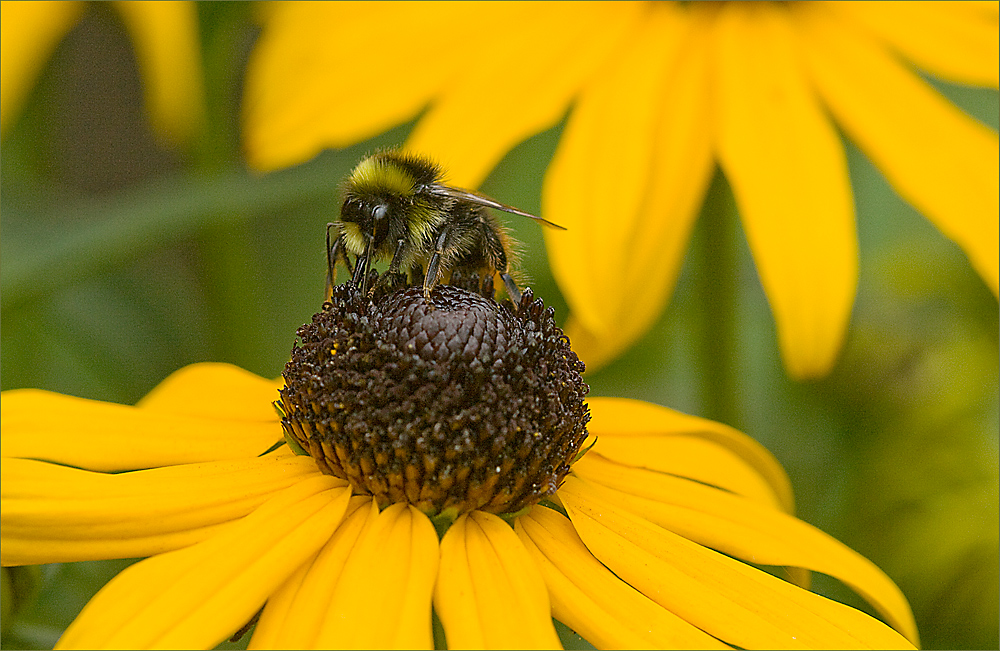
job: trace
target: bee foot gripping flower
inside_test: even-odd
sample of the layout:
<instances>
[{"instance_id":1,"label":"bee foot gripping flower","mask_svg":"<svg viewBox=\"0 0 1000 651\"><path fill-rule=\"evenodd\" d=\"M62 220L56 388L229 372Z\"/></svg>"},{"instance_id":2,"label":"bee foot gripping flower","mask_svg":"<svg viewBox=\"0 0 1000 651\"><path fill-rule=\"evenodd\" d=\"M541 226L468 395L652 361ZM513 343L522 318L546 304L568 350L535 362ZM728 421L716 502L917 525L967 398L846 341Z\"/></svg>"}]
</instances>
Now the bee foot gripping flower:
<instances>
[{"instance_id":1,"label":"bee foot gripping flower","mask_svg":"<svg viewBox=\"0 0 1000 651\"><path fill-rule=\"evenodd\" d=\"M584 368L553 318L553 311L526 289L518 305L496 303L487 295L452 285L436 285L428 301L419 286L377 292L369 301L351 282L336 287L322 310L296 332L299 338L284 372L285 384L279 405L285 432L315 459L321 471L350 481L356 492L372 494L382 507L401 502L411 503L429 515L455 516L476 509L499 514L517 512L556 492L587 435L588 409L583 401L589 389L580 376Z\"/></svg>"}]
</instances>

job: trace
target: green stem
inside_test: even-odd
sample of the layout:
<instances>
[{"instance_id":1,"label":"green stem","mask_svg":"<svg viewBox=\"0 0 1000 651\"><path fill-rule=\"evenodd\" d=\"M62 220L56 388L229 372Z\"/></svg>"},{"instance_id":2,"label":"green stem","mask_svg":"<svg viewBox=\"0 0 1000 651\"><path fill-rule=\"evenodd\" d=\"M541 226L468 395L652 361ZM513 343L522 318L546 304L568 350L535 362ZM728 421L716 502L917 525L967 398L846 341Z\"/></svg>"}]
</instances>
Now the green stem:
<instances>
[{"instance_id":1,"label":"green stem","mask_svg":"<svg viewBox=\"0 0 1000 651\"><path fill-rule=\"evenodd\" d=\"M261 338L266 330L262 311L246 308L263 294L259 256L253 245L253 238L246 228L226 215L219 215L219 222L202 230L199 249L204 270L205 288L219 348L214 351L216 359L224 359L245 367L249 367L266 344ZM203 53L205 88L205 117L203 137L197 139L193 153L193 168L208 179L242 166L239 147L238 118L240 111L238 100L246 48L238 47L239 41L248 39L251 22L249 7L244 3L199 4L203 39Z\"/></svg>"},{"instance_id":2,"label":"green stem","mask_svg":"<svg viewBox=\"0 0 1000 651\"><path fill-rule=\"evenodd\" d=\"M77 282L141 257L152 249L169 245L202 228L222 225L243 230L256 215L288 210L290 206L318 200L333 201L337 189L330 184L330 178L339 178L348 170L340 159L319 159L303 166L257 178L243 172L220 175L212 179L185 177L163 179L133 189L115 197L88 200L38 219L13 207L4 207L4 237L0 240L2 268L0 297L4 310L41 297L65 286L68 281ZM68 225L56 232L34 227L38 224L57 223Z\"/></svg>"},{"instance_id":3,"label":"green stem","mask_svg":"<svg viewBox=\"0 0 1000 651\"><path fill-rule=\"evenodd\" d=\"M736 209L732 192L721 171L717 171L708 191L699 221L699 232L693 242L696 248L700 325L698 333L701 380L701 403L705 417L738 427L740 423L737 395L737 295L738 277Z\"/></svg>"}]
</instances>

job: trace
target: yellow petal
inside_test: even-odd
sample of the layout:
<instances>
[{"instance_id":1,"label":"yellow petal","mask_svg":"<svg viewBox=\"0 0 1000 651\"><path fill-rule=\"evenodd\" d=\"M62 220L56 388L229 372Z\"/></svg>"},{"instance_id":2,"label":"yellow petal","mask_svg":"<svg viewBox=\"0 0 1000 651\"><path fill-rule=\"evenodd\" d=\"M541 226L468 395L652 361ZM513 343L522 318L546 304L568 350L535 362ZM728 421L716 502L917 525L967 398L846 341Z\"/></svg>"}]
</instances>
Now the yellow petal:
<instances>
[{"instance_id":1,"label":"yellow petal","mask_svg":"<svg viewBox=\"0 0 1000 651\"><path fill-rule=\"evenodd\" d=\"M198 27L198 17L195 2L134 1L116 2L115 6L131 36L142 78L146 108L153 126L159 135L172 144L189 143L202 125L204 117L204 88L201 63L201 45Z\"/></svg>"},{"instance_id":2,"label":"yellow petal","mask_svg":"<svg viewBox=\"0 0 1000 651\"><path fill-rule=\"evenodd\" d=\"M299 640L297 644L286 644L287 636L297 634L315 637L316 626L302 626L306 614L310 612L309 604L303 604L307 606L305 614L296 608L295 597L310 571L314 559L310 559L301 565L268 599L255 626L247 649L307 649L311 646ZM345 514L341 527L349 516Z\"/></svg>"},{"instance_id":3,"label":"yellow petal","mask_svg":"<svg viewBox=\"0 0 1000 651\"><path fill-rule=\"evenodd\" d=\"M588 427L590 433L597 441L594 451L619 463L673 474L716 486L790 513L794 512L794 500L790 483L781 466L763 446L744 434L721 423L685 414L657 405L635 400L612 398L593 398L589 402L592 419Z\"/></svg>"},{"instance_id":4,"label":"yellow petal","mask_svg":"<svg viewBox=\"0 0 1000 651\"><path fill-rule=\"evenodd\" d=\"M646 648L655 649L688 648L727 648L722 643L653 602L617 577L591 555L568 520L553 510L536 506L527 514L517 519L514 529L541 571L551 598L553 616L573 629L597 648Z\"/></svg>"},{"instance_id":5,"label":"yellow petal","mask_svg":"<svg viewBox=\"0 0 1000 651\"><path fill-rule=\"evenodd\" d=\"M434 594L434 607L444 627L449 648L562 648L551 621L549 600L544 582L534 562L510 527L500 518L491 514L474 511L458 518L442 539L440 570Z\"/></svg>"},{"instance_id":6,"label":"yellow petal","mask_svg":"<svg viewBox=\"0 0 1000 651\"><path fill-rule=\"evenodd\" d=\"M911 648L905 639L885 624L859 611L809 592L721 554L696 544L594 496L589 484L571 475L558 494L577 531L591 552L621 578L657 603L722 641L744 648Z\"/></svg>"},{"instance_id":7,"label":"yellow petal","mask_svg":"<svg viewBox=\"0 0 1000 651\"><path fill-rule=\"evenodd\" d=\"M577 352L592 371L608 362L643 334L660 313L675 283L688 238L711 174L712 162L707 115L706 55L701 23L688 20L689 12L670 5L655 5L641 27L636 27L610 67L587 85L571 114L546 177L543 192L544 217L567 227L569 231L545 233L553 272L574 313L567 329Z\"/></svg>"},{"instance_id":8,"label":"yellow petal","mask_svg":"<svg viewBox=\"0 0 1000 651\"><path fill-rule=\"evenodd\" d=\"M337 486L337 479L317 475L282 491L244 519L214 537L190 547L150 558L127 568L100 591L66 631L56 648L212 648L251 618L273 592L329 539L348 505L350 489Z\"/></svg>"},{"instance_id":9,"label":"yellow petal","mask_svg":"<svg viewBox=\"0 0 1000 651\"><path fill-rule=\"evenodd\" d=\"M997 133L963 113L865 35L842 23L837 13L808 3L794 8L794 16L801 28L801 45L818 90L838 123L884 174L899 194L925 215L942 233L957 243L996 296L1000 290L1000 150Z\"/></svg>"},{"instance_id":10,"label":"yellow petal","mask_svg":"<svg viewBox=\"0 0 1000 651\"><path fill-rule=\"evenodd\" d=\"M345 560L316 642L317 648L360 648L383 649L433 648L431 621L432 592L438 569L438 537L428 517L412 506L400 503L390 506L371 520L369 525L361 534Z\"/></svg>"},{"instance_id":11,"label":"yellow petal","mask_svg":"<svg viewBox=\"0 0 1000 651\"><path fill-rule=\"evenodd\" d=\"M276 417L269 422L240 421L174 415L140 408L78 398L35 389L23 389L2 392L3 407L0 417L2 425L2 456L7 457L32 458L94 470L111 472L210 461L256 457L281 439L283 434Z\"/></svg>"},{"instance_id":12,"label":"yellow petal","mask_svg":"<svg viewBox=\"0 0 1000 651\"><path fill-rule=\"evenodd\" d=\"M842 12L847 20L861 24L924 70L943 79L969 85L997 88L1000 77L996 61L1000 45L1000 38L995 15L991 20L985 12L971 11L960 3L946 2L907 2L891 3L869 2L829 2L831 9Z\"/></svg>"},{"instance_id":13,"label":"yellow petal","mask_svg":"<svg viewBox=\"0 0 1000 651\"><path fill-rule=\"evenodd\" d=\"M213 535L220 525L241 518L262 504L274 493L319 472L311 458L285 455L177 466L117 474L103 474L32 460L4 458L0 461L3 476L0 518L2 525L2 565L16 565L149 556L197 543Z\"/></svg>"},{"instance_id":14,"label":"yellow petal","mask_svg":"<svg viewBox=\"0 0 1000 651\"><path fill-rule=\"evenodd\" d=\"M233 365L220 363L197 363L185 367L173 373L161 382L148 394L137 403L138 407L179 415L232 420L263 421L277 421L277 416L272 403L280 398L279 391L283 386L283 380L267 380Z\"/></svg>"},{"instance_id":15,"label":"yellow petal","mask_svg":"<svg viewBox=\"0 0 1000 651\"><path fill-rule=\"evenodd\" d=\"M306 563L281 586L267 602L249 645L250 649L277 649L316 648L318 635L326 620L330 602L346 561L361 535L378 516L378 506L370 496L354 496L351 500L340 525L314 559Z\"/></svg>"},{"instance_id":16,"label":"yellow petal","mask_svg":"<svg viewBox=\"0 0 1000 651\"><path fill-rule=\"evenodd\" d=\"M6 133L30 92L35 80L57 44L79 18L86 5L82 2L15 2L4 0L0 5L2 16L0 20L0 132Z\"/></svg>"},{"instance_id":17,"label":"yellow petal","mask_svg":"<svg viewBox=\"0 0 1000 651\"><path fill-rule=\"evenodd\" d=\"M301 3L276 3L270 8L248 65L244 102L244 139L249 163L258 169L270 170L302 163L328 147L339 148L367 139L412 117L427 104L448 77L467 60L455 54L456 49L479 39L469 39L469 25L484 26L474 17L485 10L474 3Z\"/></svg>"},{"instance_id":18,"label":"yellow petal","mask_svg":"<svg viewBox=\"0 0 1000 651\"><path fill-rule=\"evenodd\" d=\"M482 15L469 18L476 27L475 45L470 53L469 42L457 43L445 56L458 59L469 58L461 73L448 77L437 100L421 119L405 145L410 150L432 154L449 170L449 181L461 186L476 187L510 149L530 136L559 122L583 82L597 71L622 38L646 13L642 3L579 3L539 2L531 3L487 3L480 8Z\"/></svg>"},{"instance_id":19,"label":"yellow petal","mask_svg":"<svg viewBox=\"0 0 1000 651\"><path fill-rule=\"evenodd\" d=\"M646 470L625 467L603 459L600 455L589 454L574 464L573 472L590 482L589 492L693 541L746 561L766 565L793 566L825 573L844 582L868 600L889 622L915 639L916 627L907 601L897 586L870 561L821 531L780 511L760 505L739 496L694 482Z\"/></svg>"},{"instance_id":20,"label":"yellow petal","mask_svg":"<svg viewBox=\"0 0 1000 651\"><path fill-rule=\"evenodd\" d=\"M782 7L772 5L732 3L721 8L715 34L717 106L715 132L720 163L732 187L757 269L776 321L779 343L787 370L794 377L801 379L825 375L834 363L842 345L856 292L858 259L853 203L846 160L838 134L830 123L809 86L802 70L791 23Z\"/></svg>"}]
</instances>

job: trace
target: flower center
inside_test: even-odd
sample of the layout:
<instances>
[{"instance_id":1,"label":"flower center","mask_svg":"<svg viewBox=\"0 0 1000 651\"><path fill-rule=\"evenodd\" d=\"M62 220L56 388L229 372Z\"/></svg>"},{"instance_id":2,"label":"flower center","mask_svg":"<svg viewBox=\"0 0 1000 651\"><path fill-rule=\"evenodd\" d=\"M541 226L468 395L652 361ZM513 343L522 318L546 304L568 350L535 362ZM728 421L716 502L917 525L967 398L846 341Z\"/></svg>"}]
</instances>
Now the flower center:
<instances>
[{"instance_id":1,"label":"flower center","mask_svg":"<svg viewBox=\"0 0 1000 651\"><path fill-rule=\"evenodd\" d=\"M374 495L381 506L407 501L431 515L479 509L496 513L514 513L556 492L586 436L589 413L584 398L589 389L581 377L583 366L553 319L553 311L526 291L516 311L487 297L449 284L435 287L428 302L419 286L379 293L367 300L350 282L335 288L331 299L309 324L302 326L283 375L286 384L280 395L285 432L315 459L321 471L349 480L356 492Z\"/></svg>"}]
</instances>

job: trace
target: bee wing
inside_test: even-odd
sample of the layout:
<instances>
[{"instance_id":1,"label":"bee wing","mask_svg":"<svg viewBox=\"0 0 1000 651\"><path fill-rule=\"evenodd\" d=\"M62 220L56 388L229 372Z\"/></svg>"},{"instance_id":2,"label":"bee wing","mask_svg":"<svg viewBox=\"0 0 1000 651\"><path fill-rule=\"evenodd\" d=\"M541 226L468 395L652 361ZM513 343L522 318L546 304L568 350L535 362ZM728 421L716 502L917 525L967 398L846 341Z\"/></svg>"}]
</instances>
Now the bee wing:
<instances>
[{"instance_id":1,"label":"bee wing","mask_svg":"<svg viewBox=\"0 0 1000 651\"><path fill-rule=\"evenodd\" d=\"M501 203L489 197L473 191L437 184L428 184L425 189L431 194L466 202L530 218L543 225L562 230L566 230L566 228L542 218L507 205Z\"/></svg>"}]
</instances>

